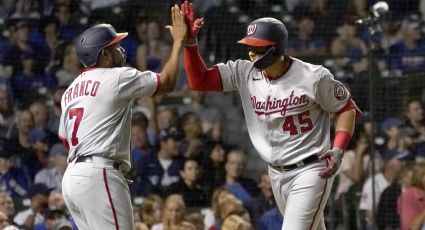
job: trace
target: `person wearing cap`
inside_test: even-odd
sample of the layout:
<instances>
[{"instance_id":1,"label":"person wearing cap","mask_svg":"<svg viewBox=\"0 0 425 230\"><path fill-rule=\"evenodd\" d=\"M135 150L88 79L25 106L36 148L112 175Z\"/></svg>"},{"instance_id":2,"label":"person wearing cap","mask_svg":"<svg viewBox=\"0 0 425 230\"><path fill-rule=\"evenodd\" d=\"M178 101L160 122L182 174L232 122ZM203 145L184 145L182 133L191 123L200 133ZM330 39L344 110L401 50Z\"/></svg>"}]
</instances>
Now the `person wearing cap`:
<instances>
[{"instance_id":1,"label":"person wearing cap","mask_svg":"<svg viewBox=\"0 0 425 230\"><path fill-rule=\"evenodd\" d=\"M402 35L402 40L395 44L390 47L390 57L389 65L390 69L403 71L403 73L407 73L417 71L421 71L425 63L425 58L423 55L425 52L425 40L422 39L421 32L422 23L419 15L413 14L405 17L402 22L400 31ZM401 54L407 54L405 55L399 55Z\"/></svg>"},{"instance_id":2,"label":"person wearing cap","mask_svg":"<svg viewBox=\"0 0 425 230\"><path fill-rule=\"evenodd\" d=\"M157 153L148 155L143 161L140 161L136 168L136 179L134 185L133 184L134 195L139 196L145 196L153 192L158 192L162 193L164 188L180 180L180 171L182 164L181 159L177 158L179 153L180 137L176 127L172 127L165 130L161 130L159 134L159 149Z\"/></svg>"},{"instance_id":3,"label":"person wearing cap","mask_svg":"<svg viewBox=\"0 0 425 230\"><path fill-rule=\"evenodd\" d=\"M384 165L382 171L373 175L368 177L365 181L363 185L360 202L359 208L364 214L362 220L366 227L366 229L371 229L373 222L374 215L372 211L377 209L380 198L383 191L398 179L401 168L407 158L406 154L402 152L396 151L389 151L387 154L383 155ZM372 176L374 177L374 188L372 188ZM375 203L373 203L373 192L374 190Z\"/></svg>"},{"instance_id":4,"label":"person wearing cap","mask_svg":"<svg viewBox=\"0 0 425 230\"><path fill-rule=\"evenodd\" d=\"M24 19L17 19L13 24L13 40L14 40L6 50L4 54L3 63L5 69L6 77L11 77L22 71L21 64L21 58L24 53L33 53L38 49L30 41L31 28L29 27L28 22Z\"/></svg>"},{"instance_id":5,"label":"person wearing cap","mask_svg":"<svg viewBox=\"0 0 425 230\"><path fill-rule=\"evenodd\" d=\"M332 185L348 144L354 132L356 116L361 116L361 112L355 103L348 89L325 67L312 64L292 57L287 54L289 34L283 22L275 18L267 17L256 19L247 25L245 37L237 42L247 47L247 59L230 60L208 67L200 54L197 37L198 31L203 26L203 18L195 18L194 5L185 0L182 6L188 29L188 37L184 52L184 61L189 87L193 90L206 92L210 91L221 92L237 91L241 99L248 133L252 143L261 158L267 163L272 184L274 197L281 213L284 215L282 229L308 229L325 228L323 210L331 193ZM334 136L332 144L331 136Z\"/></svg>"},{"instance_id":6,"label":"person wearing cap","mask_svg":"<svg viewBox=\"0 0 425 230\"><path fill-rule=\"evenodd\" d=\"M13 199L18 199L23 198L27 195L29 186L31 181L30 182L30 177L26 170L27 169L23 166L20 168L14 167L11 159L12 155L6 147L6 143L7 143L5 139L0 139L0 188L1 190L9 192Z\"/></svg>"},{"instance_id":7,"label":"person wearing cap","mask_svg":"<svg viewBox=\"0 0 425 230\"><path fill-rule=\"evenodd\" d=\"M174 5L171 9L171 25L165 26L170 32L173 39L172 49L167 62L163 67L160 73L149 71L141 71L135 68L126 66L126 59L125 50L120 46L120 42L127 37L128 33L118 33L112 25L103 23L92 26L84 31L75 41L77 55L86 68L69 86L63 95L61 102L62 113L58 133L59 138L69 150L68 165L62 180L62 193L67 206L79 229L134 229L131 199L128 183L132 183L132 165L130 147L132 111L135 101L141 98L147 98L168 93L173 91L179 71L180 55L185 42L187 29L179 5Z\"/></svg>"},{"instance_id":8,"label":"person wearing cap","mask_svg":"<svg viewBox=\"0 0 425 230\"><path fill-rule=\"evenodd\" d=\"M49 167L43 169L36 174L34 179L34 183L42 183L47 185L48 187L55 188L54 191L61 193L62 184L61 184L63 176L67 166L67 161L68 151L62 144L58 143L52 146L49 151Z\"/></svg>"},{"instance_id":9,"label":"person wearing cap","mask_svg":"<svg viewBox=\"0 0 425 230\"><path fill-rule=\"evenodd\" d=\"M404 125L404 121L402 119L395 117L391 117L386 119L381 123L381 129L383 134L385 135L386 141L385 145L387 150L392 150L397 148L398 144L397 137L397 132L398 134L400 128Z\"/></svg>"},{"instance_id":10,"label":"person wearing cap","mask_svg":"<svg viewBox=\"0 0 425 230\"><path fill-rule=\"evenodd\" d=\"M14 218L14 222L18 225L28 229L32 229L36 225L44 222L44 218L43 214L48 208L48 197L53 188L50 188L45 185L41 183L34 183L29 190L28 196L30 199L31 203L29 208L18 213Z\"/></svg>"}]
</instances>

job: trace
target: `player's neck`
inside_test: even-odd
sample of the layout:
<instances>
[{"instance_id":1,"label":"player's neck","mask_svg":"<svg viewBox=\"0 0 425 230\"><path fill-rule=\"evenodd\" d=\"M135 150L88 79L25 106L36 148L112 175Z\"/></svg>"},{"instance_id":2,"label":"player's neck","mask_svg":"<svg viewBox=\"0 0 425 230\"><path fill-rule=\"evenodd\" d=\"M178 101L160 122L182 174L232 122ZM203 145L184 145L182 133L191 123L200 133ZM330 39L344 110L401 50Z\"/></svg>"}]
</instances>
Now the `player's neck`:
<instances>
[{"instance_id":1,"label":"player's neck","mask_svg":"<svg viewBox=\"0 0 425 230\"><path fill-rule=\"evenodd\" d=\"M283 56L274 63L263 71L267 78L271 79L275 79L280 77L286 73L291 64L291 61L289 56L285 56L284 58Z\"/></svg>"}]
</instances>

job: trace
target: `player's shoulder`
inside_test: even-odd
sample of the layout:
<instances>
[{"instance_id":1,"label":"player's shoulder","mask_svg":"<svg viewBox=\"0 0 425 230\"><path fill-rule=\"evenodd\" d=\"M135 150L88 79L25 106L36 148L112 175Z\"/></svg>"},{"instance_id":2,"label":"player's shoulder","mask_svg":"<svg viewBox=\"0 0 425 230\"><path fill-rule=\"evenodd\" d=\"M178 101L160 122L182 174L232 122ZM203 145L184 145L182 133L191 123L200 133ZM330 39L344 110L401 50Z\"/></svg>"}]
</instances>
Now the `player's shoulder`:
<instances>
[{"instance_id":1,"label":"player's shoulder","mask_svg":"<svg viewBox=\"0 0 425 230\"><path fill-rule=\"evenodd\" d=\"M291 64L300 70L298 71L304 71L311 74L308 74L312 77L319 79L325 76L330 76L332 79L333 77L333 76L329 70L330 69L328 69L322 65L313 64L308 62L303 61L299 59L292 57L291 57L293 60L293 64Z\"/></svg>"}]
</instances>

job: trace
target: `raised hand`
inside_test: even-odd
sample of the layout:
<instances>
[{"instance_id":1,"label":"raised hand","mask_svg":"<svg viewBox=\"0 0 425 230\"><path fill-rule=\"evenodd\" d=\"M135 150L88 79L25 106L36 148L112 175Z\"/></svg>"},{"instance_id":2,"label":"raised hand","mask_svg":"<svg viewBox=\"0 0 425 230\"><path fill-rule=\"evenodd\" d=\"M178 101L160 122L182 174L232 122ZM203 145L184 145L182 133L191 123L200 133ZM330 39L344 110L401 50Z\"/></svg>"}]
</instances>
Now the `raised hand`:
<instances>
[{"instance_id":1,"label":"raised hand","mask_svg":"<svg viewBox=\"0 0 425 230\"><path fill-rule=\"evenodd\" d=\"M204 18L196 18L195 15L195 11L192 3L190 3L186 0L181 6L186 24L188 29L187 32L187 43L190 44L196 43L197 34L198 34L200 28L202 27Z\"/></svg>"},{"instance_id":2,"label":"raised hand","mask_svg":"<svg viewBox=\"0 0 425 230\"><path fill-rule=\"evenodd\" d=\"M323 178L329 178L333 176L338 170L341 164L343 156L344 156L344 150L341 149L336 147L332 149L331 149L319 156L319 160L327 160L328 167L323 171L318 174Z\"/></svg>"},{"instance_id":3,"label":"raised hand","mask_svg":"<svg viewBox=\"0 0 425 230\"><path fill-rule=\"evenodd\" d=\"M176 41L180 41L184 42L186 40L187 32L187 28L183 14L178 5L177 4L171 8L171 13L172 25L167 25L166 27L170 32L175 42Z\"/></svg>"}]
</instances>

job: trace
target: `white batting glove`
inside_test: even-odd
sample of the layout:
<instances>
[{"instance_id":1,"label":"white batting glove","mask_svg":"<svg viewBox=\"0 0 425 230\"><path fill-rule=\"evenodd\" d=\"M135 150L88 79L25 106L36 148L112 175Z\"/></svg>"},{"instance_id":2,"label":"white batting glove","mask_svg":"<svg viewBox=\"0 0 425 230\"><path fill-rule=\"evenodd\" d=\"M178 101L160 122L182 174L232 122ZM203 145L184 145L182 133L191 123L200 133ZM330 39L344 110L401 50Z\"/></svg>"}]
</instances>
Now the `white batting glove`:
<instances>
[{"instance_id":1,"label":"white batting glove","mask_svg":"<svg viewBox=\"0 0 425 230\"><path fill-rule=\"evenodd\" d=\"M332 149L327 151L321 155L319 156L319 160L324 160L326 159L328 167L323 171L319 173L319 177L320 176L325 179L331 177L336 173L340 166L344 155L344 150L341 149L337 147L335 147Z\"/></svg>"}]
</instances>

